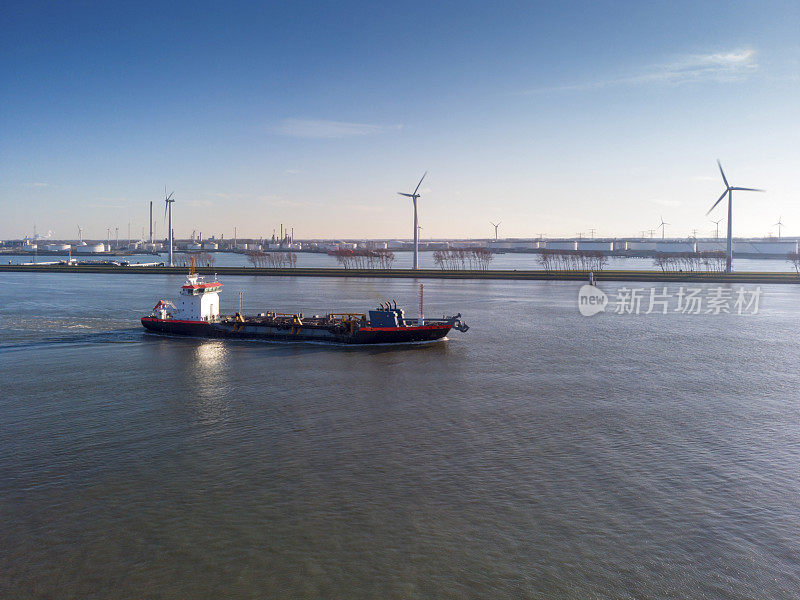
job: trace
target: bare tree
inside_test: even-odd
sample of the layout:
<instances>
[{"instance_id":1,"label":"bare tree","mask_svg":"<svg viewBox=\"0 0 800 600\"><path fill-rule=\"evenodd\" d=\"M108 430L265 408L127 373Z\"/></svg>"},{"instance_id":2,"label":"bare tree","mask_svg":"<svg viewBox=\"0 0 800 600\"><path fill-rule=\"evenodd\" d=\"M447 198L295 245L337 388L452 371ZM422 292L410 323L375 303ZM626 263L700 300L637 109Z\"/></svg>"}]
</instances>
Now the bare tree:
<instances>
[{"instance_id":1,"label":"bare tree","mask_svg":"<svg viewBox=\"0 0 800 600\"><path fill-rule=\"evenodd\" d=\"M787 256L787 260L792 264L795 269L797 274L800 275L800 253L789 253Z\"/></svg>"},{"instance_id":2,"label":"bare tree","mask_svg":"<svg viewBox=\"0 0 800 600\"><path fill-rule=\"evenodd\" d=\"M262 268L266 266L266 253L262 251L257 250L247 252L248 260L252 263L255 268Z\"/></svg>"}]
</instances>

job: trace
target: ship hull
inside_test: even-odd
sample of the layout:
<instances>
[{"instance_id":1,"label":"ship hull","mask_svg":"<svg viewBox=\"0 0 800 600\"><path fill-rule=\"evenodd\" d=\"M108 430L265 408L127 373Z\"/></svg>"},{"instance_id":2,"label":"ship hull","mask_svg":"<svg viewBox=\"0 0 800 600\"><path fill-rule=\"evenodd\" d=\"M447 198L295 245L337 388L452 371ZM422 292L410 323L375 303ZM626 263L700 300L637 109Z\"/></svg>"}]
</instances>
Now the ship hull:
<instances>
[{"instance_id":1,"label":"ship hull","mask_svg":"<svg viewBox=\"0 0 800 600\"><path fill-rule=\"evenodd\" d=\"M143 317L140 322L149 331L165 334L214 338L251 339L270 341L311 342L327 342L345 344L397 344L434 341L444 338L452 328L451 324L439 323L420 326L388 327L359 327L352 332L343 331L339 328L315 327L287 327L283 328L256 323L185 321L173 319L161 319L154 317Z\"/></svg>"}]
</instances>

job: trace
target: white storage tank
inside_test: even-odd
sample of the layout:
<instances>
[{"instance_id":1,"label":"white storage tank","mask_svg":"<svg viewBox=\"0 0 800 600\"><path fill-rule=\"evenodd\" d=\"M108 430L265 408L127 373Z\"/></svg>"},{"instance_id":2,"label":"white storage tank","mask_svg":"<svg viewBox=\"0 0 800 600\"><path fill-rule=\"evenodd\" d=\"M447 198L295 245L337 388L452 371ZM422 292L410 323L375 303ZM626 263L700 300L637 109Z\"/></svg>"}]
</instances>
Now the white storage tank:
<instances>
[{"instance_id":1,"label":"white storage tank","mask_svg":"<svg viewBox=\"0 0 800 600\"><path fill-rule=\"evenodd\" d=\"M488 245L489 249L503 249L507 250L513 248L512 243L508 242L490 241Z\"/></svg>"},{"instance_id":2,"label":"white storage tank","mask_svg":"<svg viewBox=\"0 0 800 600\"><path fill-rule=\"evenodd\" d=\"M202 243L202 248L205 250L217 250L219 245L215 242L210 241L206 241Z\"/></svg>"},{"instance_id":3,"label":"white storage tank","mask_svg":"<svg viewBox=\"0 0 800 600\"><path fill-rule=\"evenodd\" d=\"M661 241L656 243L656 251L662 253L694 253L696 250L696 242L692 241Z\"/></svg>"},{"instance_id":4,"label":"white storage tank","mask_svg":"<svg viewBox=\"0 0 800 600\"><path fill-rule=\"evenodd\" d=\"M648 251L650 252L657 251L658 246L655 242L633 241L629 241L627 244L627 251Z\"/></svg>"},{"instance_id":5,"label":"white storage tank","mask_svg":"<svg viewBox=\"0 0 800 600\"><path fill-rule=\"evenodd\" d=\"M577 249L583 251L598 251L609 252L613 250L613 242L589 241L577 241Z\"/></svg>"},{"instance_id":6,"label":"white storage tank","mask_svg":"<svg viewBox=\"0 0 800 600\"><path fill-rule=\"evenodd\" d=\"M49 244L45 245L45 251L52 252L63 252L71 250L71 245L67 244L57 244Z\"/></svg>"},{"instance_id":7,"label":"white storage tank","mask_svg":"<svg viewBox=\"0 0 800 600\"><path fill-rule=\"evenodd\" d=\"M734 242L734 253L742 253L772 255L784 255L797 252L797 242L783 241L758 241L746 242L738 241Z\"/></svg>"},{"instance_id":8,"label":"white storage tank","mask_svg":"<svg viewBox=\"0 0 800 600\"><path fill-rule=\"evenodd\" d=\"M545 248L549 250L576 250L578 242L574 241L552 241L548 240L546 243Z\"/></svg>"},{"instance_id":9,"label":"white storage tank","mask_svg":"<svg viewBox=\"0 0 800 600\"><path fill-rule=\"evenodd\" d=\"M534 250L540 248L540 243L535 241L531 241L527 242L510 242L510 248L514 250Z\"/></svg>"},{"instance_id":10,"label":"white storage tank","mask_svg":"<svg viewBox=\"0 0 800 600\"><path fill-rule=\"evenodd\" d=\"M97 243L95 244L88 244L80 245L76 247L76 253L83 254L102 253L106 251L104 243Z\"/></svg>"},{"instance_id":11,"label":"white storage tank","mask_svg":"<svg viewBox=\"0 0 800 600\"><path fill-rule=\"evenodd\" d=\"M697 252L726 252L726 241L716 241L698 241L696 244Z\"/></svg>"}]
</instances>

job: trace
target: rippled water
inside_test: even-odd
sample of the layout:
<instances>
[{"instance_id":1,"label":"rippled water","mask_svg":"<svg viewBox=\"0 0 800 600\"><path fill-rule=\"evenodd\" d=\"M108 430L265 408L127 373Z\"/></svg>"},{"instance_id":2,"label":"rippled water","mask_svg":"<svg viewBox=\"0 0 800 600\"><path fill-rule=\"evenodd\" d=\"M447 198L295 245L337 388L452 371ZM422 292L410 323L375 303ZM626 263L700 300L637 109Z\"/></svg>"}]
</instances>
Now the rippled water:
<instances>
[{"instance_id":1,"label":"rippled water","mask_svg":"<svg viewBox=\"0 0 800 600\"><path fill-rule=\"evenodd\" d=\"M164 338L142 332L137 318L182 283L178 276L139 276L0 273L0 598L534 598L797 598L800 594L800 442L798 286L762 286L762 304L757 315L578 315L578 283L425 280L426 314L462 312L471 329L442 343L401 347L361 348ZM240 289L249 313L269 308L316 312L366 309L381 297L415 307L417 282L410 280L227 277L222 308L232 312ZM624 284L602 286L611 295Z\"/></svg>"}]
</instances>

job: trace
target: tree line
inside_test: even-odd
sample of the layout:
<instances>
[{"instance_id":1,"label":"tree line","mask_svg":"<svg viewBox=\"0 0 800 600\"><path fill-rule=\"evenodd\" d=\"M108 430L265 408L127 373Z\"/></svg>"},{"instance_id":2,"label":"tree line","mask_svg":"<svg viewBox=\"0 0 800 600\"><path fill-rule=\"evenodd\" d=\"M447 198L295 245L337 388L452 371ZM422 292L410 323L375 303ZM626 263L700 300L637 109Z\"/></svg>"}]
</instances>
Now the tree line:
<instances>
[{"instance_id":1,"label":"tree line","mask_svg":"<svg viewBox=\"0 0 800 600\"><path fill-rule=\"evenodd\" d=\"M537 258L537 259L542 268L547 271L581 270L582 271L601 271L608 263L608 257L603 251L581 251L542 249Z\"/></svg>"},{"instance_id":2,"label":"tree line","mask_svg":"<svg viewBox=\"0 0 800 600\"><path fill-rule=\"evenodd\" d=\"M459 249L437 250L433 252L434 263L442 270L487 270L493 258L492 252L484 248L470 248L468 249Z\"/></svg>"},{"instance_id":3,"label":"tree line","mask_svg":"<svg viewBox=\"0 0 800 600\"><path fill-rule=\"evenodd\" d=\"M725 253L720 251L707 251L709 252L683 253L674 253L658 255L654 257L654 265L661 268L662 272L698 272L719 273L725 271L727 262Z\"/></svg>"},{"instance_id":4,"label":"tree line","mask_svg":"<svg viewBox=\"0 0 800 600\"><path fill-rule=\"evenodd\" d=\"M247 254L249 260L255 268L292 268L296 267L297 259L297 254L290 252L277 252L249 251Z\"/></svg>"},{"instance_id":5,"label":"tree line","mask_svg":"<svg viewBox=\"0 0 800 600\"><path fill-rule=\"evenodd\" d=\"M396 256L392 251L380 249L376 250L364 249L340 249L328 253L335 256L339 265L346 269L350 268L359 269L391 269Z\"/></svg>"}]
</instances>

